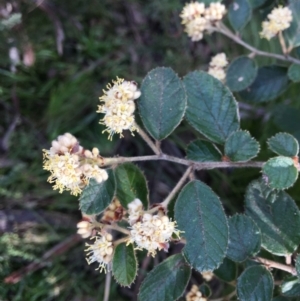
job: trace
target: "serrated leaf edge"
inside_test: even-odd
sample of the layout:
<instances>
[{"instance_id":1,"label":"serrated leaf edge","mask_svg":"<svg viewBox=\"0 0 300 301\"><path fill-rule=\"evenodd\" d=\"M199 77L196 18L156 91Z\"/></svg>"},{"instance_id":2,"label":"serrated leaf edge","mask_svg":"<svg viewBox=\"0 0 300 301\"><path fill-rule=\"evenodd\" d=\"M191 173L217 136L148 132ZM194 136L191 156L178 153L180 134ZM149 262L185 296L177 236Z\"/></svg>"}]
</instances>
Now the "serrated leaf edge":
<instances>
[{"instance_id":1,"label":"serrated leaf edge","mask_svg":"<svg viewBox=\"0 0 300 301\"><path fill-rule=\"evenodd\" d=\"M225 258L227 253L229 241L229 228L228 219L225 212L223 205L219 196L206 184L199 180L194 180L189 182L182 188L181 192L183 189L185 187L189 184L197 181L202 183L203 184L204 184L215 194L219 201L221 205L221 207L225 217L225 222L227 226L227 243L225 251L224 249L224 253L223 260L219 262L218 261L216 268L213 270L204 270L202 271L198 270L191 265L188 259L184 253L184 247L181 252L182 255L185 259L188 265L193 269L201 273L206 272L212 272L220 267L220 266L223 262L224 258ZM181 193L180 191L180 195Z\"/></svg>"},{"instance_id":2,"label":"serrated leaf edge","mask_svg":"<svg viewBox=\"0 0 300 301\"><path fill-rule=\"evenodd\" d=\"M251 135L249 131L248 130L244 130L240 129L230 134L226 140L225 143L226 145L227 140L233 135L238 132L244 132L248 133L251 139L252 140L256 142L258 147L258 149L257 153L253 156L249 157L249 159L248 160L238 161L231 161L233 162L247 162L256 157L259 153L261 149L260 143L252 136ZM226 156L231 160L231 158L225 153ZM225 148L224 151L225 152Z\"/></svg>"},{"instance_id":3,"label":"serrated leaf edge","mask_svg":"<svg viewBox=\"0 0 300 301\"><path fill-rule=\"evenodd\" d=\"M184 288L183 293L177 298L180 298L185 292L188 285L189 281L191 277L191 271L192 273L191 269L192 270L191 268L189 271L189 279L186 284ZM185 264L190 267L190 266L185 257L181 252L181 254L182 256L185 261ZM142 285L142 283L139 289L139 292L137 296L138 297L137 300L140 301L141 301L139 297L140 297L140 289ZM152 273L153 273L155 267L147 274L146 278L147 277ZM175 254L171 256L177 255L178 254ZM172 256L168 257L169 258Z\"/></svg>"},{"instance_id":4,"label":"serrated leaf edge","mask_svg":"<svg viewBox=\"0 0 300 301\"><path fill-rule=\"evenodd\" d=\"M296 142L298 147L298 151L296 155L294 156L298 156L299 152L299 143L297 139L291 134L286 132L279 132L277 133L273 136L267 139L267 141L268 149L274 153L280 155L278 156L283 156L291 158L293 158L293 156L290 157L288 156L283 155L271 149L270 144L269 146L269 141L273 138L274 138L278 135L282 134L286 134L292 137Z\"/></svg>"},{"instance_id":5,"label":"serrated leaf edge","mask_svg":"<svg viewBox=\"0 0 300 301\"><path fill-rule=\"evenodd\" d=\"M130 287L135 281L137 277L139 266L138 259L137 261L136 251L134 247L133 248L134 254L134 258L136 262L136 266L135 277L132 282L128 285L124 285L119 282L115 277L113 273L112 272L113 277L118 284L122 287L126 287L130 288ZM114 257L114 254L113 255Z\"/></svg>"},{"instance_id":6,"label":"serrated leaf edge","mask_svg":"<svg viewBox=\"0 0 300 301\"><path fill-rule=\"evenodd\" d=\"M296 182L298 178L299 174L299 171L296 166L295 168L296 168L298 172L297 171L297 176L294 183L287 187L283 188L273 188L270 186L270 182L269 181L267 182L266 183L269 188L273 190L277 190L282 191L286 190L292 187ZM293 157L281 156L282 155L274 157L271 158L263 164L261 172L262 172L262 174L268 177L264 172L264 170L263 169L266 164L271 160L278 157L283 157L291 159ZM294 164L293 166L295 166Z\"/></svg>"},{"instance_id":7,"label":"serrated leaf edge","mask_svg":"<svg viewBox=\"0 0 300 301\"><path fill-rule=\"evenodd\" d=\"M260 229L254 220L249 216L244 213L237 213L233 215L229 217L228 216L228 221L229 223L229 219L230 219L235 216L243 216L249 218L256 226L259 231L260 237L260 249L262 248L261 242L262 238L261 230ZM226 255L226 257L232 261L237 263L241 263L245 261L246 260L251 258L251 256L249 256L243 261L237 261L232 259ZM257 252L252 254L252 256L254 256L260 252L260 250L257 251ZM229 233L230 235L230 230Z\"/></svg>"},{"instance_id":8,"label":"serrated leaf edge","mask_svg":"<svg viewBox=\"0 0 300 301\"><path fill-rule=\"evenodd\" d=\"M148 75L148 74L157 69L169 69L173 71L181 82L181 87L183 88L185 95L185 106L183 111L182 116L178 123L175 125L173 129L170 133L159 140L152 136L148 129L144 123L144 120L140 113L140 110L138 110L139 115L141 118L144 127L154 140L161 141L165 139L170 135L171 135L173 131L177 128L184 118L187 107L187 95L186 91L185 86L182 81L182 80L176 72L170 67L156 67L148 72L144 78L141 84L141 88L142 86Z\"/></svg>"}]
</instances>

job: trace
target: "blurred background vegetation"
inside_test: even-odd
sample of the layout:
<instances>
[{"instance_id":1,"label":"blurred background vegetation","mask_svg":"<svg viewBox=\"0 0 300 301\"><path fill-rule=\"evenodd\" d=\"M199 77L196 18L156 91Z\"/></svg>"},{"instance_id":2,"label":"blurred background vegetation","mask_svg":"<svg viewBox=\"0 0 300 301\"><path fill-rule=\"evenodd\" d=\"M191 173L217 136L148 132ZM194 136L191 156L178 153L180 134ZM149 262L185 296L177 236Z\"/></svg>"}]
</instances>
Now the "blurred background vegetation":
<instances>
[{"instance_id":1,"label":"blurred background vegetation","mask_svg":"<svg viewBox=\"0 0 300 301\"><path fill-rule=\"evenodd\" d=\"M154 0L150 1L132 0L98 0L82 1L37 0L9 1L2 0L0 6L0 130L0 300L73 300L103 300L104 276L85 263L84 242L75 238L76 224L81 218L77 199L66 193L58 194L46 180L48 175L42 168L42 149L50 147L50 142L60 134L71 131L86 148L98 147L103 156L123 155L128 156L152 154L150 150L137 135L133 138L128 132L122 140L116 137L110 143L98 123L101 116L95 112L104 86L117 76L140 83L147 72L158 66L170 66L181 76L195 69L206 70L211 56L224 51L230 60L246 52L224 37L214 34L197 43L192 43L184 33L178 16L185 2L181 0ZM239 102L243 129L247 129L261 143L262 149L258 160L264 160L272 154L266 150L266 139L278 131L287 131L300 138L300 118L299 85L294 84L275 101L257 105ZM228 214L242 212L245 188L251 180L260 177L259 170L219 170L198 172L197 177L209 184L222 199ZM161 202L182 174L184 167L165 162L155 163L149 162L138 164L145 172L149 185L151 202ZM278 43L262 41L258 35L262 19L270 9L267 5L255 11L255 15L242 34L243 38L255 46L266 51L281 52ZM185 149L188 142L200 136L184 121L162 146L164 152L177 156L185 157ZM118 287L112 283L111 300L134 300L141 278L131 289ZM166 255L160 253L157 258L141 262L140 278ZM19 278L12 274L33 262L41 268L34 272L22 270ZM296 185L289 191L299 205L300 201L300 185ZM268 59L257 58L258 65L275 63ZM62 242L63 250L53 248ZM46 259L50 249L52 258Z\"/></svg>"}]
</instances>

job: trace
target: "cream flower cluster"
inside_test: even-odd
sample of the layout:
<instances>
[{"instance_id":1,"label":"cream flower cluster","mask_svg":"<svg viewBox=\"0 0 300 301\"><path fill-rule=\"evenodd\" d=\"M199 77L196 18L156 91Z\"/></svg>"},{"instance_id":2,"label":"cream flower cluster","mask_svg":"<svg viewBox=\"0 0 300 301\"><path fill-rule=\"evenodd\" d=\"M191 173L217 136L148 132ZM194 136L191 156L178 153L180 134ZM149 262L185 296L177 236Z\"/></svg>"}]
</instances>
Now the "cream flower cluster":
<instances>
[{"instance_id":1,"label":"cream flower cluster","mask_svg":"<svg viewBox=\"0 0 300 301\"><path fill-rule=\"evenodd\" d=\"M192 289L187 293L186 297L186 301L207 301L207 298L202 297L202 293L199 290L198 286L194 285L190 288Z\"/></svg>"},{"instance_id":2,"label":"cream flower cluster","mask_svg":"<svg viewBox=\"0 0 300 301\"><path fill-rule=\"evenodd\" d=\"M57 190L61 193L65 190L70 191L72 195L76 196L82 192L82 188L86 186L89 182L90 178L94 178L98 183L107 180L108 176L107 172L99 167L95 164L89 163L89 159L95 159L99 156L99 151L96 147L91 151L86 150L84 151L82 146L80 146L78 141L74 136L69 133L67 133L58 137L57 140L52 141L52 145L50 150L43 150L44 156L44 169L50 171L51 174L48 179L48 182L54 183L53 189Z\"/></svg>"},{"instance_id":3,"label":"cream flower cluster","mask_svg":"<svg viewBox=\"0 0 300 301\"><path fill-rule=\"evenodd\" d=\"M171 221L166 215L153 215L149 213L143 213L142 208L141 201L136 199L128 205L129 209L129 220L131 224L130 237L129 242L133 242L137 245L138 249L144 249L148 250L148 254L155 256L157 250L167 250L169 246L168 242L170 241L173 233L179 237L180 231L176 229L176 223Z\"/></svg>"},{"instance_id":4,"label":"cream flower cluster","mask_svg":"<svg viewBox=\"0 0 300 301\"><path fill-rule=\"evenodd\" d=\"M134 224L140 219L144 212L143 210L143 206L142 202L138 199L134 199L131 203L128 204L128 215L129 213L128 220L130 225L132 225Z\"/></svg>"},{"instance_id":5,"label":"cream flower cluster","mask_svg":"<svg viewBox=\"0 0 300 301\"><path fill-rule=\"evenodd\" d=\"M78 227L77 233L83 238L87 238L91 236L94 228L93 224L91 222L84 220L77 223L77 229Z\"/></svg>"},{"instance_id":6,"label":"cream flower cluster","mask_svg":"<svg viewBox=\"0 0 300 301\"><path fill-rule=\"evenodd\" d=\"M109 133L109 140L116 133L122 137L123 130L128 130L132 131L136 130L135 123L134 112L136 107L135 106L134 100L140 97L141 93L137 88L137 84L133 81L126 81L123 79L117 78L117 80L113 81L113 85L107 85L107 90L103 90L103 95L99 99L103 104L98 106L97 112L105 114L104 118L99 122L107 127L106 131Z\"/></svg>"},{"instance_id":7,"label":"cream flower cluster","mask_svg":"<svg viewBox=\"0 0 300 301\"><path fill-rule=\"evenodd\" d=\"M224 81L226 77L225 67L229 64L228 63L225 53L219 53L211 59L209 66L208 74L209 74L221 81L224 82Z\"/></svg>"},{"instance_id":8,"label":"cream flower cluster","mask_svg":"<svg viewBox=\"0 0 300 301\"><path fill-rule=\"evenodd\" d=\"M219 21L223 18L226 13L226 9L224 5L218 2L210 3L210 6L206 8L205 7L204 3L192 2L185 5L180 15L182 19L182 23L185 27L185 31L192 40L193 41L198 41L202 39L205 32L210 33L215 25L216 27Z\"/></svg>"},{"instance_id":9,"label":"cream flower cluster","mask_svg":"<svg viewBox=\"0 0 300 301\"><path fill-rule=\"evenodd\" d=\"M106 272L108 268L107 267L110 262L111 262L113 255L114 248L113 247L113 241L112 243L113 238L111 234L100 235L99 233L99 236L95 236L90 239L95 239L94 243L92 244L87 244L86 242L86 246L88 247L85 251L87 252L87 256L86 261L87 259L88 264L90 264L94 262L98 262L100 266L96 269L98 270L99 268L101 273L103 270Z\"/></svg>"},{"instance_id":10,"label":"cream flower cluster","mask_svg":"<svg viewBox=\"0 0 300 301\"><path fill-rule=\"evenodd\" d=\"M275 36L280 32L290 27L290 25L292 21L292 12L288 7L284 7L280 6L278 8L274 8L268 16L268 21L264 21L262 24L262 32L260 32L261 37L269 40Z\"/></svg>"}]
</instances>

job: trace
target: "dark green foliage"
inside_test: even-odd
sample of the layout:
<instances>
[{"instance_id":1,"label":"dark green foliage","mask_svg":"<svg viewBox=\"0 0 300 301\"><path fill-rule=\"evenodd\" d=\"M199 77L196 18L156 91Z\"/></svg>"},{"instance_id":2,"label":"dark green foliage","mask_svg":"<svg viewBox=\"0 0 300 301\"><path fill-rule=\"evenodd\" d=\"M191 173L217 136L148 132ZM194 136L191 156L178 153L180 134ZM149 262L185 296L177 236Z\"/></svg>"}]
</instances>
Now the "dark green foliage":
<instances>
[{"instance_id":1,"label":"dark green foliage","mask_svg":"<svg viewBox=\"0 0 300 301\"><path fill-rule=\"evenodd\" d=\"M298 170L292 158L280 156L273 158L269 159L264 165L262 170L267 177L269 186L274 189L286 189L290 187L294 184L298 177Z\"/></svg>"},{"instance_id":2,"label":"dark green foliage","mask_svg":"<svg viewBox=\"0 0 300 301\"><path fill-rule=\"evenodd\" d=\"M148 274L141 287L138 297L139 301L173 301L179 298L183 293L185 289L190 278L191 272L190 268L185 261L182 255L178 254L170 257L157 266Z\"/></svg>"},{"instance_id":3,"label":"dark green foliage","mask_svg":"<svg viewBox=\"0 0 300 301\"><path fill-rule=\"evenodd\" d=\"M245 89L251 85L255 79L258 71L257 68L255 61L246 56L242 56L233 60L228 67L226 74L226 83L227 85L231 90L236 92L241 91Z\"/></svg>"},{"instance_id":4,"label":"dark green foliage","mask_svg":"<svg viewBox=\"0 0 300 301\"><path fill-rule=\"evenodd\" d=\"M278 155L292 157L297 156L299 151L299 145L297 140L291 135L287 133L279 133L269 139L268 141L268 145L269 149L278 154Z\"/></svg>"},{"instance_id":5,"label":"dark green foliage","mask_svg":"<svg viewBox=\"0 0 300 301\"><path fill-rule=\"evenodd\" d=\"M276 193L260 180L252 182L247 189L245 199L245 214L251 217L260 229L262 237L262 247L274 254L284 256L294 252L300 243L300 232L297 230L300 225L300 213L293 199L286 193L282 191Z\"/></svg>"},{"instance_id":6,"label":"dark green foliage","mask_svg":"<svg viewBox=\"0 0 300 301\"><path fill-rule=\"evenodd\" d=\"M200 140L196 140L189 144L187 148L187 159L188 159L200 162L207 162L205 161L212 162L216 162L221 161L221 157L222 155L218 149L211 143L207 141Z\"/></svg>"},{"instance_id":7,"label":"dark green foliage","mask_svg":"<svg viewBox=\"0 0 300 301\"><path fill-rule=\"evenodd\" d=\"M147 74L141 86L141 90L142 94L138 102L139 106L139 111L144 125L151 135L158 140L162 140L172 133L173 130L178 126L182 119L186 108L186 95L183 87L181 81L176 74L171 68L158 67Z\"/></svg>"},{"instance_id":8,"label":"dark green foliage","mask_svg":"<svg viewBox=\"0 0 300 301\"><path fill-rule=\"evenodd\" d=\"M252 8L248 0L234 0L229 7L228 16L231 25L235 31L240 31L244 28L251 18L252 14Z\"/></svg>"},{"instance_id":9,"label":"dark green foliage","mask_svg":"<svg viewBox=\"0 0 300 301\"><path fill-rule=\"evenodd\" d=\"M219 267L219 268L214 271L214 273L217 277L226 282L230 282L234 281L237 277L237 268L236 263L226 257L225 257L222 264Z\"/></svg>"},{"instance_id":10,"label":"dark green foliage","mask_svg":"<svg viewBox=\"0 0 300 301\"><path fill-rule=\"evenodd\" d=\"M259 229L252 219L244 215L234 215L228 220L229 226L229 243L226 256L234 261L241 262L252 256L256 255L260 251L261 243L261 235Z\"/></svg>"},{"instance_id":11,"label":"dark green foliage","mask_svg":"<svg viewBox=\"0 0 300 301\"><path fill-rule=\"evenodd\" d=\"M140 169L135 165L131 163L125 163L118 166L114 171L116 182L117 189L116 190L116 195L124 208L127 209L128 204L136 198L140 199L143 204L145 209L149 208L148 207L148 190L147 183L145 177Z\"/></svg>"},{"instance_id":12,"label":"dark green foliage","mask_svg":"<svg viewBox=\"0 0 300 301\"><path fill-rule=\"evenodd\" d=\"M272 299L274 283L273 282L273 278L271 274L265 267L259 266L253 266L246 269L241 275L238 279L237 286L237 291L239 300L244 301L271 301Z\"/></svg>"},{"instance_id":13,"label":"dark green foliage","mask_svg":"<svg viewBox=\"0 0 300 301\"><path fill-rule=\"evenodd\" d=\"M225 257L228 241L228 226L226 217L218 196L212 191L210 187L199 181L192 181L184 187L179 195L175 205L175 219L180 230L184 231L183 235L186 239L186 244L183 250L183 254L192 267L199 271L212 271L219 267Z\"/></svg>"},{"instance_id":14,"label":"dark green foliage","mask_svg":"<svg viewBox=\"0 0 300 301\"><path fill-rule=\"evenodd\" d=\"M186 89L188 106L186 112L186 117L189 123L198 131L214 142L219 143L224 143L231 133L239 129L239 115L237 109L237 103L230 91L218 80L204 72L195 71L190 73L184 77L183 81Z\"/></svg>"},{"instance_id":15,"label":"dark green foliage","mask_svg":"<svg viewBox=\"0 0 300 301\"><path fill-rule=\"evenodd\" d=\"M115 184L115 178L114 174L112 170L107 170L108 176L108 180L99 183L95 181L97 180L91 179L89 184L83 191L80 197L80 208L83 213L91 215L94 214L98 214L105 210L105 209L112 201L115 194L116 185Z\"/></svg>"},{"instance_id":16,"label":"dark green foliage","mask_svg":"<svg viewBox=\"0 0 300 301\"><path fill-rule=\"evenodd\" d=\"M250 132L240 130L235 132L229 136L225 143L225 154L231 161L235 162L244 161L248 161L253 158L258 154L260 148L259 143L248 133Z\"/></svg>"},{"instance_id":17,"label":"dark green foliage","mask_svg":"<svg viewBox=\"0 0 300 301\"><path fill-rule=\"evenodd\" d=\"M112 272L115 279L120 285L125 286L130 286L136 278L138 264L136 258L134 249L132 244L126 245L126 243L120 243L115 249L112 264Z\"/></svg>"},{"instance_id":18,"label":"dark green foliage","mask_svg":"<svg viewBox=\"0 0 300 301\"><path fill-rule=\"evenodd\" d=\"M286 68L277 66L269 66L265 67L261 67L258 71L257 77L253 83L246 89L240 93L241 99L251 102L258 103L263 102L270 101L276 98L286 90L288 86L289 81Z\"/></svg>"}]
</instances>

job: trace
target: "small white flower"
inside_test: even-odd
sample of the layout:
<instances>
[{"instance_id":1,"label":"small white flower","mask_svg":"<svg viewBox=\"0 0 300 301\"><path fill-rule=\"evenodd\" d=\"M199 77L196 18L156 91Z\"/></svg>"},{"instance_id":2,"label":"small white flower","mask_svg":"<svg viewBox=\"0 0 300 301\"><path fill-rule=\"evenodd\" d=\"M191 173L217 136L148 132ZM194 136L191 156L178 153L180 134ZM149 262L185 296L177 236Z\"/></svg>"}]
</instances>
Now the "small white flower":
<instances>
[{"instance_id":1,"label":"small white flower","mask_svg":"<svg viewBox=\"0 0 300 301\"><path fill-rule=\"evenodd\" d=\"M227 58L225 53L220 53L216 55L211 59L210 64L211 67L221 68L225 68L228 64Z\"/></svg>"},{"instance_id":2,"label":"small white flower","mask_svg":"<svg viewBox=\"0 0 300 301\"><path fill-rule=\"evenodd\" d=\"M43 150L44 157L43 164L44 162L43 169L51 172L47 182L54 183L53 189L57 190L61 193L65 190L70 191L72 195L76 196L81 193L84 187L89 184L89 179L94 178L99 183L108 179L108 173L103 169L99 168L99 165L93 164L93 160L96 164L99 155L99 151L96 147L92 151L84 150L75 137L68 133L64 134L65 135L58 136L57 140L53 141L50 150Z\"/></svg>"},{"instance_id":3,"label":"small white flower","mask_svg":"<svg viewBox=\"0 0 300 301\"><path fill-rule=\"evenodd\" d=\"M208 73L209 74L219 80L223 82L225 79L226 78L226 74L224 70L219 68L209 68Z\"/></svg>"},{"instance_id":4,"label":"small white flower","mask_svg":"<svg viewBox=\"0 0 300 301\"><path fill-rule=\"evenodd\" d=\"M79 221L81 222L77 223L77 229L78 227L77 233L83 238L87 238L92 235L93 228L94 228L93 224L88 221Z\"/></svg>"},{"instance_id":5,"label":"small white flower","mask_svg":"<svg viewBox=\"0 0 300 301\"><path fill-rule=\"evenodd\" d=\"M279 6L278 8L274 8L268 16L268 20L263 22L262 25L262 31L260 32L260 36L269 40L275 36L280 32L290 27L290 25L292 21L292 11L287 7L283 7Z\"/></svg>"},{"instance_id":6,"label":"small white flower","mask_svg":"<svg viewBox=\"0 0 300 301\"><path fill-rule=\"evenodd\" d=\"M202 293L199 290L198 286L194 285L193 285L190 290L186 295L186 301L207 301L207 298L202 297Z\"/></svg>"},{"instance_id":7,"label":"small white flower","mask_svg":"<svg viewBox=\"0 0 300 301\"><path fill-rule=\"evenodd\" d=\"M143 206L142 202L138 199L134 199L131 203L128 204L128 215L129 213L128 220L130 225L132 225L138 221L143 214Z\"/></svg>"},{"instance_id":8,"label":"small white flower","mask_svg":"<svg viewBox=\"0 0 300 301\"><path fill-rule=\"evenodd\" d=\"M180 231L176 229L176 223L169 220L170 219L166 216L152 215L146 212L142 217L141 221L139 221L132 225L130 233L130 242L135 242L138 248L148 250L148 253L155 256L157 250L167 250L169 246L169 242L174 232L179 237Z\"/></svg>"},{"instance_id":9,"label":"small white flower","mask_svg":"<svg viewBox=\"0 0 300 301\"><path fill-rule=\"evenodd\" d=\"M210 281L213 279L214 275L212 272L208 271L206 272L201 273L201 274L205 281L209 282Z\"/></svg>"},{"instance_id":10,"label":"small white flower","mask_svg":"<svg viewBox=\"0 0 300 301\"><path fill-rule=\"evenodd\" d=\"M219 2L212 2L209 7L205 10L205 18L210 21L213 22L219 21L222 20L222 19L226 13L226 7L222 4Z\"/></svg>"},{"instance_id":11,"label":"small white flower","mask_svg":"<svg viewBox=\"0 0 300 301\"><path fill-rule=\"evenodd\" d=\"M117 78L117 80L113 81L113 85L108 85L106 90L103 91L104 95L100 96L100 100L103 104L99 106L97 112L100 113L104 113L105 115L99 123L106 125L107 129L105 131L109 131L109 140L116 133L122 137L122 132L125 130L129 130L132 132L136 130L134 113L136 108L135 105L134 100L140 97L141 93L137 88L137 84L133 81L124 81L124 79Z\"/></svg>"},{"instance_id":12,"label":"small white flower","mask_svg":"<svg viewBox=\"0 0 300 301\"><path fill-rule=\"evenodd\" d=\"M105 234L107 235L99 236L95 236L90 239L95 239L94 243L90 245L91 244L86 244L87 248L88 247L85 251L87 252L87 256L86 261L87 259L88 264L90 264L94 262L98 262L99 266L96 270L100 269L100 273L104 270L106 272L108 268L108 266L112 259L114 248L113 249L113 244L112 242L113 238L111 234Z\"/></svg>"}]
</instances>

